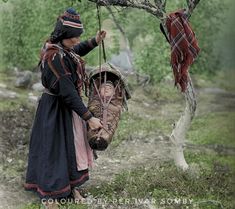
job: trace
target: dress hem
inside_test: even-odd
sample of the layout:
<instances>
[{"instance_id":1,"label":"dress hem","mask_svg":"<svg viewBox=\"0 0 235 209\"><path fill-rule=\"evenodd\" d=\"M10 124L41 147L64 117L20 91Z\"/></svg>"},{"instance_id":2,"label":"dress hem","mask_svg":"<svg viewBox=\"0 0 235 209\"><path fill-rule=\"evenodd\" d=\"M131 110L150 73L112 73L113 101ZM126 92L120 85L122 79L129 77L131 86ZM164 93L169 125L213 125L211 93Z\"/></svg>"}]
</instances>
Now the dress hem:
<instances>
[{"instance_id":1,"label":"dress hem","mask_svg":"<svg viewBox=\"0 0 235 209\"><path fill-rule=\"evenodd\" d=\"M74 187L78 187L85 183L88 179L89 181L89 177L88 173L86 173L78 179L71 181L70 180L70 184L59 190L51 192L47 192L42 190L38 184L30 183L25 183L24 186L25 190L28 191L32 191L36 192L39 196L41 198L61 198L66 197L70 195L71 191Z\"/></svg>"}]
</instances>

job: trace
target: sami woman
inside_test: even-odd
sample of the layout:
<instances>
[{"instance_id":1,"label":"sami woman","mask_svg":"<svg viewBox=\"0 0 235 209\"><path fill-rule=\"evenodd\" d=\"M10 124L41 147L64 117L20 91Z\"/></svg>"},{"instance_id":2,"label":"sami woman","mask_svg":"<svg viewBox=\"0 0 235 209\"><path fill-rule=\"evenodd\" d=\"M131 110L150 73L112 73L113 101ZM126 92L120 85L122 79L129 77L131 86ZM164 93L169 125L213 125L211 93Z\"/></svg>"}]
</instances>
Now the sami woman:
<instances>
[{"instance_id":1,"label":"sami woman","mask_svg":"<svg viewBox=\"0 0 235 209\"><path fill-rule=\"evenodd\" d=\"M102 31L98 32L95 38L80 43L80 37L83 32L83 26L80 19L80 16L72 7L58 17L54 30L49 39L45 44L41 52L40 64L41 74L41 80L45 90L40 99L36 113L31 133L29 151L28 164L25 187L28 190L35 190L41 199L54 199L68 197L72 192L74 197L78 199L82 198L77 188L89 179L88 169L92 162L92 151L87 144L86 135L86 123L92 129L98 129L102 127L101 121L97 118L93 117L83 102L81 96L82 90L86 91L88 84L87 76L85 71L84 60L80 57L85 55L95 48L106 36L106 32Z\"/></svg>"}]
</instances>

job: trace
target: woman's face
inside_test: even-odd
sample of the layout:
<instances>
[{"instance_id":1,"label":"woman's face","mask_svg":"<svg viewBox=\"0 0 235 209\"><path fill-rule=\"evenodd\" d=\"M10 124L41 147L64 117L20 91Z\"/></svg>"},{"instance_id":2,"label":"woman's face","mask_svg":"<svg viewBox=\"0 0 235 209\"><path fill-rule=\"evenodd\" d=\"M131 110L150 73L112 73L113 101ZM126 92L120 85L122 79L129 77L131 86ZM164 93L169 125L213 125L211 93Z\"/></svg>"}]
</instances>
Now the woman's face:
<instances>
[{"instance_id":1,"label":"woman's face","mask_svg":"<svg viewBox=\"0 0 235 209\"><path fill-rule=\"evenodd\" d=\"M72 45L74 46L80 43L80 37L74 37L70 39Z\"/></svg>"},{"instance_id":2,"label":"woman's face","mask_svg":"<svg viewBox=\"0 0 235 209\"><path fill-rule=\"evenodd\" d=\"M74 38L64 39L63 41L63 45L64 45L69 48L71 48L80 43L80 37L72 37Z\"/></svg>"}]
</instances>

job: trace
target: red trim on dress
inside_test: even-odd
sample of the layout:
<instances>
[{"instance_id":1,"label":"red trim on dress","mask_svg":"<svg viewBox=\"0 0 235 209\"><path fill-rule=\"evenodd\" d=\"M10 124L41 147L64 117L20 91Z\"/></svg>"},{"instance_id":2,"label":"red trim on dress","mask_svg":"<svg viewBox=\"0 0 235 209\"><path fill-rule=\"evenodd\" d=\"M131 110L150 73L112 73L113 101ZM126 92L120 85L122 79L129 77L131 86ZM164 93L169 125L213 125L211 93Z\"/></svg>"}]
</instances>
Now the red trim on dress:
<instances>
[{"instance_id":1,"label":"red trim on dress","mask_svg":"<svg viewBox=\"0 0 235 209\"><path fill-rule=\"evenodd\" d=\"M36 184L25 183L24 186L27 189L36 189L38 193L39 193L43 196L50 195L57 195L63 193L64 193L71 190L71 185L69 185L68 185L65 187L63 189L51 192L46 192L44 191ZM84 174L80 177L80 178L73 181L70 181L70 184L72 184L72 185L80 182L81 181L90 174L86 173Z\"/></svg>"},{"instance_id":2,"label":"red trim on dress","mask_svg":"<svg viewBox=\"0 0 235 209\"><path fill-rule=\"evenodd\" d=\"M38 192L42 195L44 196L49 195L55 195L63 193L68 191L71 190L71 186L69 185L60 190L51 192L45 192L41 189L39 187L37 184L31 184L25 183L24 186L26 189L36 189L37 191Z\"/></svg>"},{"instance_id":3,"label":"red trim on dress","mask_svg":"<svg viewBox=\"0 0 235 209\"><path fill-rule=\"evenodd\" d=\"M84 178L89 176L89 173L85 173L81 178L76 180L70 181L70 184L73 185L79 182L84 179Z\"/></svg>"}]
</instances>

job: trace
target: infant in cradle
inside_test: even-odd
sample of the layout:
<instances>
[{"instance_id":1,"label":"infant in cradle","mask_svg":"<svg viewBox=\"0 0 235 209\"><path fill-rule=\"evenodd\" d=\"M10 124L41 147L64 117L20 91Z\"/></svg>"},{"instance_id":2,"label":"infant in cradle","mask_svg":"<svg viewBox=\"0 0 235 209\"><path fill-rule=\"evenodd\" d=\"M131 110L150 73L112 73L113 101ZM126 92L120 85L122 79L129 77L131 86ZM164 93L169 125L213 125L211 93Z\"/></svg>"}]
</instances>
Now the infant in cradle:
<instances>
[{"instance_id":1,"label":"infant in cradle","mask_svg":"<svg viewBox=\"0 0 235 209\"><path fill-rule=\"evenodd\" d=\"M102 83L101 86L100 90L100 94L102 98L106 97L110 97L114 95L115 91L115 89L113 83L110 81L105 82L107 83Z\"/></svg>"},{"instance_id":2,"label":"infant in cradle","mask_svg":"<svg viewBox=\"0 0 235 209\"><path fill-rule=\"evenodd\" d=\"M95 150L105 150L111 142L114 133L117 128L122 108L123 97L119 96L118 97L119 93L120 90L117 85L118 85L109 80L100 84L99 93L100 98L96 96L92 98L92 96L90 99L88 104L89 108L89 109L96 117L101 118L101 119L103 126L99 131L89 130L88 131L88 137L89 143L91 148ZM101 97L102 102L101 104L100 99Z\"/></svg>"}]
</instances>

